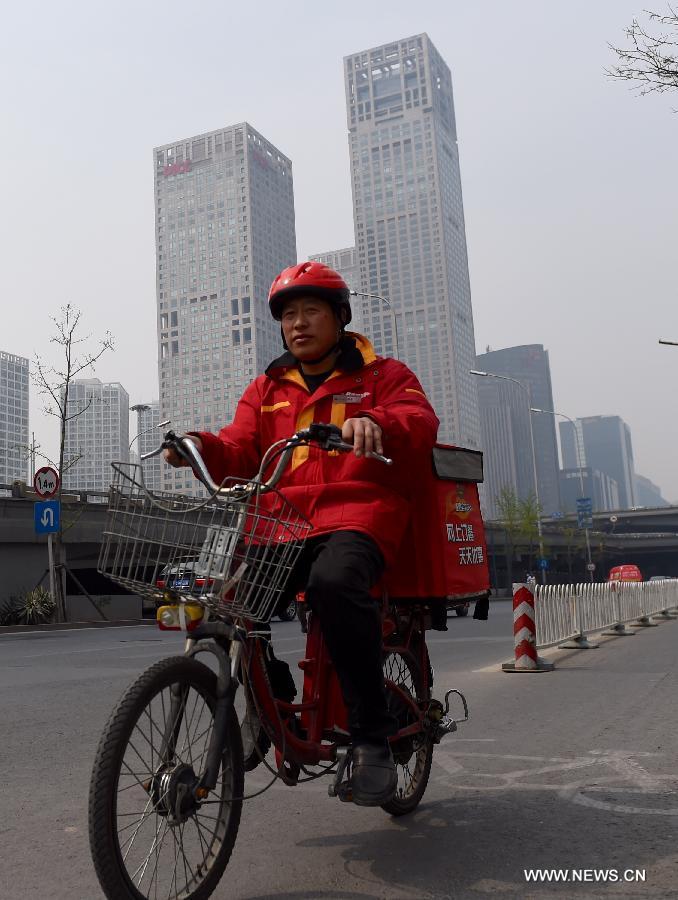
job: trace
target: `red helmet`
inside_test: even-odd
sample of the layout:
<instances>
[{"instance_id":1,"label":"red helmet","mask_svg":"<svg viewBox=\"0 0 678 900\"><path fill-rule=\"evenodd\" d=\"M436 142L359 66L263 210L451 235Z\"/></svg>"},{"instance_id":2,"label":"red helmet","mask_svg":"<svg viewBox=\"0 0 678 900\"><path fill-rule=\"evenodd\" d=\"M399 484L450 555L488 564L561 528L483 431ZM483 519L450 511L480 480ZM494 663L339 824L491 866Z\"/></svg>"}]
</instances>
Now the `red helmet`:
<instances>
[{"instance_id":1,"label":"red helmet","mask_svg":"<svg viewBox=\"0 0 678 900\"><path fill-rule=\"evenodd\" d=\"M348 324L352 317L349 299L350 291L344 280L338 273L321 262L309 261L286 268L274 279L269 292L268 302L272 316L279 321L282 314L282 306L285 301L301 295L311 295L329 302L338 313L345 309L343 324Z\"/></svg>"}]
</instances>

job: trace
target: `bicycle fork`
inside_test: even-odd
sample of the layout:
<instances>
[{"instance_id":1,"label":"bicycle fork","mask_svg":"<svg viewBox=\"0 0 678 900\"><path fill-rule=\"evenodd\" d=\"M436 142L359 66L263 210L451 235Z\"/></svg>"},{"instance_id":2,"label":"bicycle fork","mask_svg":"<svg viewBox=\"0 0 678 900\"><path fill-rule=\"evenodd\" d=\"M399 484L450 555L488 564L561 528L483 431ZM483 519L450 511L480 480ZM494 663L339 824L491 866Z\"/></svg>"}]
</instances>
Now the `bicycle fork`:
<instances>
[{"instance_id":1,"label":"bicycle fork","mask_svg":"<svg viewBox=\"0 0 678 900\"><path fill-rule=\"evenodd\" d=\"M193 657L202 652L210 652L216 657L218 664L216 699L213 725L208 748L205 768L200 778L195 790L196 799L204 799L216 786L218 780L222 756L227 734L227 726L229 707L233 704L238 684L237 674L242 650L241 642L234 640L230 642L228 654L223 646L213 640L196 640L190 637L186 643L186 656ZM167 719L161 746L161 759L170 761L174 756L185 710L186 692L179 683L171 686L171 698L169 715Z\"/></svg>"}]
</instances>

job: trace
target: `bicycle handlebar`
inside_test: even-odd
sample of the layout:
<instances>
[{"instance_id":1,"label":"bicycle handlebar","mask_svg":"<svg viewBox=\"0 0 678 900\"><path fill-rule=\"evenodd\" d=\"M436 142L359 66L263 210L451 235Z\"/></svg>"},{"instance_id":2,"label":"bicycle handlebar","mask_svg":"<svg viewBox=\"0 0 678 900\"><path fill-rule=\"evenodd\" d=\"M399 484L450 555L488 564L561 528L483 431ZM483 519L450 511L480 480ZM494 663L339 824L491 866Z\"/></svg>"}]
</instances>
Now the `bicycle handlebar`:
<instances>
[{"instance_id":1,"label":"bicycle handlebar","mask_svg":"<svg viewBox=\"0 0 678 900\"><path fill-rule=\"evenodd\" d=\"M263 492L273 489L279 481L296 447L312 443L321 449L347 452L353 450L353 445L343 441L341 429L332 424L312 423L308 429L301 430L290 437L274 443L265 453L258 474L251 480L249 490L259 490ZM214 482L195 443L188 439L177 435L171 430L166 433L160 446L154 450L140 456L142 462L159 454L165 449L173 449L188 462L196 475L209 491L214 494L242 493L245 487L241 485L234 487L226 488ZM264 481L264 472L276 454L281 455L272 474L268 480ZM378 460L387 465L391 465L393 460L375 452L370 452L365 456Z\"/></svg>"}]
</instances>

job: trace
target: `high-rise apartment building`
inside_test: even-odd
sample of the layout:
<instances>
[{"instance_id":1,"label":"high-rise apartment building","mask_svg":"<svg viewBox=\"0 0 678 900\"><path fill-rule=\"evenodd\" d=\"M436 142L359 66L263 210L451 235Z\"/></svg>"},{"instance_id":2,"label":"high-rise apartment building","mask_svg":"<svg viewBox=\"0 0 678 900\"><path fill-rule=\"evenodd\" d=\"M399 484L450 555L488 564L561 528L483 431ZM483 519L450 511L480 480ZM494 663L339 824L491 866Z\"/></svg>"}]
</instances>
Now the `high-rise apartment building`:
<instances>
[{"instance_id":1,"label":"high-rise apartment building","mask_svg":"<svg viewBox=\"0 0 678 900\"><path fill-rule=\"evenodd\" d=\"M494 378L477 378L483 449L485 453L485 483L483 494L488 518L496 514L494 499L504 486L512 487L520 498L534 493L534 470L530 440L529 406L550 411L554 409L548 352L539 344L507 348L478 355L474 368L514 379L524 386L525 390L512 382ZM560 510L558 456L554 415L531 413L539 499L543 514L548 516Z\"/></svg>"},{"instance_id":2,"label":"high-rise apartment building","mask_svg":"<svg viewBox=\"0 0 678 900\"><path fill-rule=\"evenodd\" d=\"M359 277L359 271L355 246L313 255L308 258L312 261L322 262L336 271L341 275L351 290L360 290Z\"/></svg>"},{"instance_id":3,"label":"high-rise apartment building","mask_svg":"<svg viewBox=\"0 0 678 900\"><path fill-rule=\"evenodd\" d=\"M355 246L308 256L310 260L321 262L338 272L351 290L360 290L360 280L356 249ZM362 319L362 304L353 297L351 301L352 309L352 320L350 324L350 330L362 333L364 329Z\"/></svg>"},{"instance_id":4,"label":"high-rise apartment building","mask_svg":"<svg viewBox=\"0 0 678 900\"><path fill-rule=\"evenodd\" d=\"M29 443L29 360L7 352L0 351L0 483L10 484L14 480L27 480L28 474L27 451Z\"/></svg>"},{"instance_id":5,"label":"high-rise apartment building","mask_svg":"<svg viewBox=\"0 0 678 900\"><path fill-rule=\"evenodd\" d=\"M577 454L584 457L579 463L603 472L618 483L620 509L629 508L635 505L635 478L633 452L630 428L619 416L592 416L575 420L575 426L579 434L579 449L578 451L574 428L570 422L560 423L561 448L563 457L563 465L567 468L576 466Z\"/></svg>"},{"instance_id":6,"label":"high-rise apartment building","mask_svg":"<svg viewBox=\"0 0 678 900\"><path fill-rule=\"evenodd\" d=\"M248 383L282 352L279 325L268 315L267 296L271 281L283 268L297 261L291 161L246 122L166 144L154 150L156 218L158 345L161 419L170 419L175 430L217 430L232 419L237 401ZM196 482L186 470L164 469L163 484L171 488L195 488Z\"/></svg>"},{"instance_id":7,"label":"high-rise apartment building","mask_svg":"<svg viewBox=\"0 0 678 900\"><path fill-rule=\"evenodd\" d=\"M64 470L62 480L64 489L82 491L90 490L107 491L112 478L111 462L116 461L126 462L129 457L129 395L120 383L103 383L96 378L74 380L69 387L64 455Z\"/></svg>"},{"instance_id":8,"label":"high-rise apartment building","mask_svg":"<svg viewBox=\"0 0 678 900\"><path fill-rule=\"evenodd\" d=\"M137 431L131 442L134 454L139 457L156 449L159 445L163 436L163 430L157 427L161 421L158 401L137 404L131 408L137 415ZM167 467L160 455L142 462L144 482L151 491L159 491L163 485L162 472Z\"/></svg>"},{"instance_id":9,"label":"high-rise apartment building","mask_svg":"<svg viewBox=\"0 0 678 900\"><path fill-rule=\"evenodd\" d=\"M475 361L474 334L451 72L425 33L346 56L344 63L356 244L361 290L389 298L398 314L399 357L417 373L441 421L440 439L473 447L480 445L476 385L469 373ZM378 300L359 299L359 319L380 354L394 355L396 348L391 314Z\"/></svg>"}]
</instances>

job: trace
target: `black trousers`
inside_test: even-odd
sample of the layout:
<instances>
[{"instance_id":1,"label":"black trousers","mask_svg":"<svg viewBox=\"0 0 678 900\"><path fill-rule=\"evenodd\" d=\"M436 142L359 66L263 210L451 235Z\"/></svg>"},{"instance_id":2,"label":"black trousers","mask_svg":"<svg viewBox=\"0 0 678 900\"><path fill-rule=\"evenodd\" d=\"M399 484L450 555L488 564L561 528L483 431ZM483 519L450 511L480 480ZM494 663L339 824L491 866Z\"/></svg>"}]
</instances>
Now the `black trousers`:
<instances>
[{"instance_id":1,"label":"black trousers","mask_svg":"<svg viewBox=\"0 0 678 900\"><path fill-rule=\"evenodd\" d=\"M354 743L381 742L396 731L396 720L388 711L383 677L380 603L369 595L370 589L380 578L384 569L384 560L376 543L365 534L353 531L338 531L331 534L307 540L294 573L295 587L305 590L306 600L314 615L318 616L322 632L338 677L348 711L350 731Z\"/></svg>"}]
</instances>

